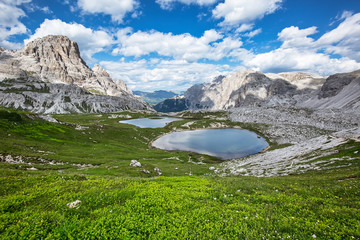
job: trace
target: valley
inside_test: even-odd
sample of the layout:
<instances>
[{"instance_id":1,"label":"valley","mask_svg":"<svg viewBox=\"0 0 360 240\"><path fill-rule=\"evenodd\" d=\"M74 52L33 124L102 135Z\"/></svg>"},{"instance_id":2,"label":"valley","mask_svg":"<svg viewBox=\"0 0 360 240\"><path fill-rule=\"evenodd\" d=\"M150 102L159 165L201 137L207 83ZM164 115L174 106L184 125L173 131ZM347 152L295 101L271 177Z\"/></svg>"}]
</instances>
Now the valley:
<instances>
[{"instance_id":1,"label":"valley","mask_svg":"<svg viewBox=\"0 0 360 240\"><path fill-rule=\"evenodd\" d=\"M323 77L316 74L298 72L286 73L263 73L249 69L214 78L211 82L193 85L181 96L173 96L174 93L159 91L147 99L158 102L170 94L169 98L153 107L131 91L121 79L114 81L102 67L96 64L91 68L82 60L77 43L64 36L49 36L31 41L22 49L16 51L0 49L0 193L0 239L316 239L359 239L360 211L360 121L359 102L360 72L356 71ZM224 128L245 129L253 132L255 140L264 139L269 145L262 152L244 157L226 160L204 154L176 150L168 151L155 148L152 143L164 135L186 131ZM180 118L159 126L136 126L128 124L140 118L158 119L162 117ZM212 135L215 140L226 142L227 134L222 138Z\"/></svg>"},{"instance_id":2,"label":"valley","mask_svg":"<svg viewBox=\"0 0 360 240\"><path fill-rule=\"evenodd\" d=\"M355 130L343 131L340 125L332 124L335 118L327 118L322 127L312 124L301 125L299 116L311 119L315 112L305 116L293 110L292 117L300 122L272 124L264 118L268 115L261 111L242 115L239 111L207 111L183 112L176 115L184 120L172 122L162 128L141 128L118 122L126 119L159 116L153 112L135 111L95 114L71 114L46 116L3 108L0 112L1 151L1 219L0 234L2 239L23 238L80 238L141 239L195 238L199 237L208 239L219 238L293 238L308 239L315 236L320 239L358 237L359 209L360 146L359 141L360 133ZM166 151L153 148L149 145L152 140L163 134L175 131L210 128L232 127L249 129L265 137L271 146L268 151L243 159L224 161L210 156L180 151ZM67 204L77 201L78 206L70 209ZM296 135L286 134L291 126L291 132L298 132L299 140ZM261 114L256 123L252 123L251 118ZM141 166L130 166L133 160L139 162ZM279 109L266 109L279 115ZM350 121L344 128L353 127L354 123Z\"/></svg>"}]
</instances>

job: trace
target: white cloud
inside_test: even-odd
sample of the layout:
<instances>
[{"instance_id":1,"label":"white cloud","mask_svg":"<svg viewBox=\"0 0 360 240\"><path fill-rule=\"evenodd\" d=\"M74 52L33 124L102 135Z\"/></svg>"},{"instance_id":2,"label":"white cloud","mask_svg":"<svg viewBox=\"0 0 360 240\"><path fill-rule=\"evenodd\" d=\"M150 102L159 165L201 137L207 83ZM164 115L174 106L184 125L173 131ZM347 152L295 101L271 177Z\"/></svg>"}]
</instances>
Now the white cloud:
<instances>
[{"instance_id":1,"label":"white cloud","mask_svg":"<svg viewBox=\"0 0 360 240\"><path fill-rule=\"evenodd\" d=\"M144 60L126 62L123 58L119 62L102 61L100 63L110 74L114 79L123 79L131 89L144 90L150 91L162 89L167 90L185 90L195 84L211 81L215 77L221 74L227 74L234 70L227 65L219 65L199 63L189 63L183 60L155 60L153 59L148 62Z\"/></svg>"},{"instance_id":2,"label":"white cloud","mask_svg":"<svg viewBox=\"0 0 360 240\"><path fill-rule=\"evenodd\" d=\"M21 9L17 7L22 4L31 2L31 0L2 0L0 3L0 45L9 48L17 48L21 47L21 44L13 43L9 42L8 40L10 36L20 34L24 34L28 32L28 30L24 24L20 22L20 18L26 17L25 12Z\"/></svg>"},{"instance_id":3,"label":"white cloud","mask_svg":"<svg viewBox=\"0 0 360 240\"><path fill-rule=\"evenodd\" d=\"M52 20L45 19L45 20L35 32L29 39L25 40L25 44L37 38L43 37L49 35L64 35L77 42L80 48L81 54L85 61L89 62L93 61L92 57L95 53L103 51L109 47L113 44L113 40L111 36L104 31L95 31L80 24L74 23L66 23L58 19Z\"/></svg>"},{"instance_id":4,"label":"white cloud","mask_svg":"<svg viewBox=\"0 0 360 240\"><path fill-rule=\"evenodd\" d=\"M214 4L216 2L220 0L156 0L156 3L158 3L162 9L169 10L171 10L172 9L175 2L179 2L187 5L194 4L199 5L201 6Z\"/></svg>"},{"instance_id":5,"label":"white cloud","mask_svg":"<svg viewBox=\"0 0 360 240\"><path fill-rule=\"evenodd\" d=\"M320 37L316 44L319 47L323 48L329 53L337 54L351 58L356 59L354 60L360 61L360 13L352 15L348 12L344 12L341 18L345 20L340 23L338 27Z\"/></svg>"},{"instance_id":6,"label":"white cloud","mask_svg":"<svg viewBox=\"0 0 360 240\"><path fill-rule=\"evenodd\" d=\"M46 14L51 14L53 13L48 6L42 7L39 6L39 5L32 3L30 3L24 6L27 12L32 12L41 11Z\"/></svg>"},{"instance_id":7,"label":"white cloud","mask_svg":"<svg viewBox=\"0 0 360 240\"><path fill-rule=\"evenodd\" d=\"M130 13L135 11L139 4L137 0L78 0L78 5L84 12L85 13L95 14L96 13L102 13L106 14L111 15L112 20L115 22L122 23L124 18L127 13Z\"/></svg>"},{"instance_id":8,"label":"white cloud","mask_svg":"<svg viewBox=\"0 0 360 240\"><path fill-rule=\"evenodd\" d=\"M272 51L256 55L250 52L238 55L238 59L243 61L243 63L246 67L255 68L261 71L268 72L297 71L305 71L317 73L324 75L330 75L339 72L349 72L360 69L360 13L353 15L348 12L344 12L340 18L342 21L336 28L324 34L318 39L308 37L317 33L317 27L313 26L305 29L299 29L298 27L292 26L284 29L278 34L278 38L282 43L281 47ZM333 54L338 54L338 56L333 56Z\"/></svg>"},{"instance_id":9,"label":"white cloud","mask_svg":"<svg viewBox=\"0 0 360 240\"><path fill-rule=\"evenodd\" d=\"M251 38L252 38L261 33L262 31L262 29L260 28L258 29L257 29L253 31L247 33L242 36L245 36Z\"/></svg>"},{"instance_id":10,"label":"white cloud","mask_svg":"<svg viewBox=\"0 0 360 240\"><path fill-rule=\"evenodd\" d=\"M270 14L274 12L279 9L282 2L282 0L251 0L253 1L245 0L225 0L225 2L218 4L212 13L213 13L214 18L219 19L224 19L220 24L222 26L233 26L237 27L238 25L246 23L248 24L254 21L254 20L263 18L265 15Z\"/></svg>"},{"instance_id":11,"label":"white cloud","mask_svg":"<svg viewBox=\"0 0 360 240\"><path fill-rule=\"evenodd\" d=\"M317 33L317 29L316 27L312 27L304 29L300 29L297 27L292 26L282 30L278 35L278 39L282 41L283 42L282 47L283 48L288 48L295 47L299 48L306 47L312 47L313 43L314 43L314 39L310 38L307 37L316 33Z\"/></svg>"},{"instance_id":12,"label":"white cloud","mask_svg":"<svg viewBox=\"0 0 360 240\"><path fill-rule=\"evenodd\" d=\"M225 38L216 31L212 30L205 31L202 37L198 38L188 34L174 35L171 33L164 33L156 31L144 32L140 31L132 33L131 29L127 28L119 31L117 35L119 43L119 47L113 50L113 54L117 55L140 57L151 53L155 53L161 56L170 57L177 60L196 61L200 59L220 60L230 54L234 50L240 47L243 43L239 40L230 38L230 37Z\"/></svg>"},{"instance_id":13,"label":"white cloud","mask_svg":"<svg viewBox=\"0 0 360 240\"><path fill-rule=\"evenodd\" d=\"M349 72L360 68L360 64L355 61L348 58L333 59L328 55L309 50L301 50L294 48L281 48L265 53L256 55L250 60L244 63L246 66L252 68L256 68L264 72L273 72L296 71L300 71L317 73L326 76L338 72Z\"/></svg>"},{"instance_id":14,"label":"white cloud","mask_svg":"<svg viewBox=\"0 0 360 240\"><path fill-rule=\"evenodd\" d=\"M241 26L236 29L236 33L239 33L248 31L254 28L254 24L241 24Z\"/></svg>"}]
</instances>

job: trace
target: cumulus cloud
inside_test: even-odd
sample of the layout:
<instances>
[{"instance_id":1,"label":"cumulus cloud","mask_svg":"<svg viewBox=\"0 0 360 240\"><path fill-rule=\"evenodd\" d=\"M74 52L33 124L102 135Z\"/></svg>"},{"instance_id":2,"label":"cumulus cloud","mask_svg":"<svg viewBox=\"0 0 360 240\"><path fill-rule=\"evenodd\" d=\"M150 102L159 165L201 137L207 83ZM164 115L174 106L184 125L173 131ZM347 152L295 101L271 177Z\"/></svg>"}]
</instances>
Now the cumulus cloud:
<instances>
[{"instance_id":1,"label":"cumulus cloud","mask_svg":"<svg viewBox=\"0 0 360 240\"><path fill-rule=\"evenodd\" d=\"M282 41L283 42L282 47L283 48L287 48L296 47L300 48L307 47L313 47L314 41L314 39L307 37L316 33L317 33L317 27L312 27L304 29L300 29L297 27L292 26L282 30L278 35L278 39Z\"/></svg>"},{"instance_id":2,"label":"cumulus cloud","mask_svg":"<svg viewBox=\"0 0 360 240\"><path fill-rule=\"evenodd\" d=\"M134 12L139 5L138 1L136 0L78 0L77 5L78 3L78 7L82 9L84 13L94 14L99 13L101 13L111 15L112 20L115 22L122 23L125 16L128 13Z\"/></svg>"},{"instance_id":3,"label":"cumulus cloud","mask_svg":"<svg viewBox=\"0 0 360 240\"><path fill-rule=\"evenodd\" d=\"M318 41L316 42L317 46L321 47L326 50L326 52L334 54L338 54L344 56L355 59L355 60L360 61L360 13L352 15L348 12L344 12L344 13L341 19L344 19L344 21L340 23L338 27L320 37Z\"/></svg>"},{"instance_id":4,"label":"cumulus cloud","mask_svg":"<svg viewBox=\"0 0 360 240\"><path fill-rule=\"evenodd\" d=\"M113 40L111 35L104 31L95 31L80 24L76 23L67 23L62 21L58 19L52 20L45 19L45 20L30 38L24 41L26 45L26 43L35 39L43 37L49 35L64 35L77 42L79 46L81 54L85 61L89 62L93 62L92 56L96 53L104 50L109 47L113 44Z\"/></svg>"},{"instance_id":5,"label":"cumulus cloud","mask_svg":"<svg viewBox=\"0 0 360 240\"><path fill-rule=\"evenodd\" d=\"M212 12L215 19L224 19L220 24L222 26L231 26L236 27L243 23L248 24L254 21L254 20L263 18L265 15L270 14L274 12L279 9L282 2L282 0L254 0L250 1L246 0L225 0L225 2L218 4Z\"/></svg>"},{"instance_id":6,"label":"cumulus cloud","mask_svg":"<svg viewBox=\"0 0 360 240\"><path fill-rule=\"evenodd\" d=\"M305 71L317 73L324 75L329 75L338 72L348 72L356 70L360 68L360 44L360 14L351 15L347 14L343 14L342 21L339 26L323 35L318 40L308 37L318 32L316 27L311 27L304 29L300 29L294 26L283 29L278 35L278 40L282 41L281 47L269 52L256 55L249 53L244 61L245 66L258 69L267 72L296 71ZM337 54L341 57L334 56L331 54Z\"/></svg>"},{"instance_id":7,"label":"cumulus cloud","mask_svg":"<svg viewBox=\"0 0 360 240\"><path fill-rule=\"evenodd\" d=\"M17 6L22 4L31 2L31 0L2 0L0 3L0 45L7 48L17 48L21 47L21 44L13 43L9 42L8 40L10 36L20 34L24 34L28 32L28 30L24 24L20 22L20 18L27 17L24 11Z\"/></svg>"},{"instance_id":8,"label":"cumulus cloud","mask_svg":"<svg viewBox=\"0 0 360 240\"><path fill-rule=\"evenodd\" d=\"M311 72L326 76L338 72L349 72L360 68L360 63L358 63L354 60L344 57L345 58L336 59L332 58L328 55L323 53L319 53L315 51L307 50L302 50L295 48L281 48L262 54L254 55L252 59L244 63L247 67L252 68L258 69L264 72L279 72L296 71Z\"/></svg>"},{"instance_id":9,"label":"cumulus cloud","mask_svg":"<svg viewBox=\"0 0 360 240\"><path fill-rule=\"evenodd\" d=\"M146 90L148 91L161 89L168 90L180 89L184 90L195 84L211 81L215 77L221 74L228 74L229 72L234 70L227 65L209 64L192 62L194 63L189 63L183 60L166 60L154 59L147 61L143 59L138 61L127 61L123 59L117 62L105 61L99 62L110 74L113 78L124 80L131 89Z\"/></svg>"},{"instance_id":10,"label":"cumulus cloud","mask_svg":"<svg viewBox=\"0 0 360 240\"><path fill-rule=\"evenodd\" d=\"M173 35L172 33L164 33L156 31L144 32L140 31L133 33L130 28L120 30L117 34L119 46L113 50L113 54L118 55L131 56L138 57L154 53L158 54L160 56L170 57L179 60L185 60L190 62L202 59L219 60L227 56L234 50L240 47L243 43L239 40L230 38L230 37L225 38L215 30L211 30L205 31L202 37L198 38L188 34Z\"/></svg>"},{"instance_id":11,"label":"cumulus cloud","mask_svg":"<svg viewBox=\"0 0 360 240\"><path fill-rule=\"evenodd\" d=\"M207 5L211 5L218 1L219 0L156 0L156 3L158 3L162 9L169 10L171 10L172 9L175 2L177 2L182 3L187 5L194 4L202 6Z\"/></svg>"}]
</instances>

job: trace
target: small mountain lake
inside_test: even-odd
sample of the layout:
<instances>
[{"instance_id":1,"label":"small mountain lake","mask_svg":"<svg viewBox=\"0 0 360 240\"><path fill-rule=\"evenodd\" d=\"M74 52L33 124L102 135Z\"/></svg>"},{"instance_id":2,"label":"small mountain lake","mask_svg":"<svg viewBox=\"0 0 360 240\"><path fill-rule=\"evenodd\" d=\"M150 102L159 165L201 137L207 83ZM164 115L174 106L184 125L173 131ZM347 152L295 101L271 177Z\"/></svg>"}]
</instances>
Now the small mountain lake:
<instances>
[{"instance_id":1,"label":"small mountain lake","mask_svg":"<svg viewBox=\"0 0 360 240\"><path fill-rule=\"evenodd\" d=\"M134 119L119 121L119 123L131 124L132 125L142 128L159 128L164 127L171 122L175 121L182 120L181 118L167 117L150 117L148 118L142 118Z\"/></svg>"},{"instance_id":2,"label":"small mountain lake","mask_svg":"<svg viewBox=\"0 0 360 240\"><path fill-rule=\"evenodd\" d=\"M176 132L170 133L159 138L152 143L152 146L164 150L174 150L189 151L217 157L225 160L244 157L250 155L255 154L260 152L269 146L265 139L259 136L255 133L244 129L237 129L227 128L225 129L204 129L200 130Z\"/></svg>"}]
</instances>

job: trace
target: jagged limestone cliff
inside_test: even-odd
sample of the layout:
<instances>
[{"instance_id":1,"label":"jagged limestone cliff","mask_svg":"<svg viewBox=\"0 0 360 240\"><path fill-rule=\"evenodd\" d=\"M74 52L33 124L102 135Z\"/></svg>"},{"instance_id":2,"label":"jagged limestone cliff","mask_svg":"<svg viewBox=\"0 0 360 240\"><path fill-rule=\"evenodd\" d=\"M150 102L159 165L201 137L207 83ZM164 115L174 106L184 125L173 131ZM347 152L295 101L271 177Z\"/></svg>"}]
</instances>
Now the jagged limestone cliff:
<instances>
[{"instance_id":1,"label":"jagged limestone cliff","mask_svg":"<svg viewBox=\"0 0 360 240\"><path fill-rule=\"evenodd\" d=\"M36 112L56 113L79 112L100 112L119 111L125 109L152 109L149 105L138 96L134 96L123 81L119 80L114 82L108 73L99 65L94 65L93 69L89 68L81 57L77 43L64 36L47 36L28 43L24 48L18 51L10 51L0 48L0 105L18 108ZM45 92L40 89L47 89ZM3 81L11 79L13 81Z\"/></svg>"},{"instance_id":2,"label":"jagged limestone cliff","mask_svg":"<svg viewBox=\"0 0 360 240\"><path fill-rule=\"evenodd\" d=\"M245 106L280 106L296 104L300 100L309 98L311 93L315 91L321 87L325 80L323 77L306 73L265 74L252 70L243 70L226 77L221 76L209 83L196 85L188 89L185 93L185 97L189 103L189 109L201 109L205 108L214 110L231 108Z\"/></svg>"}]
</instances>

